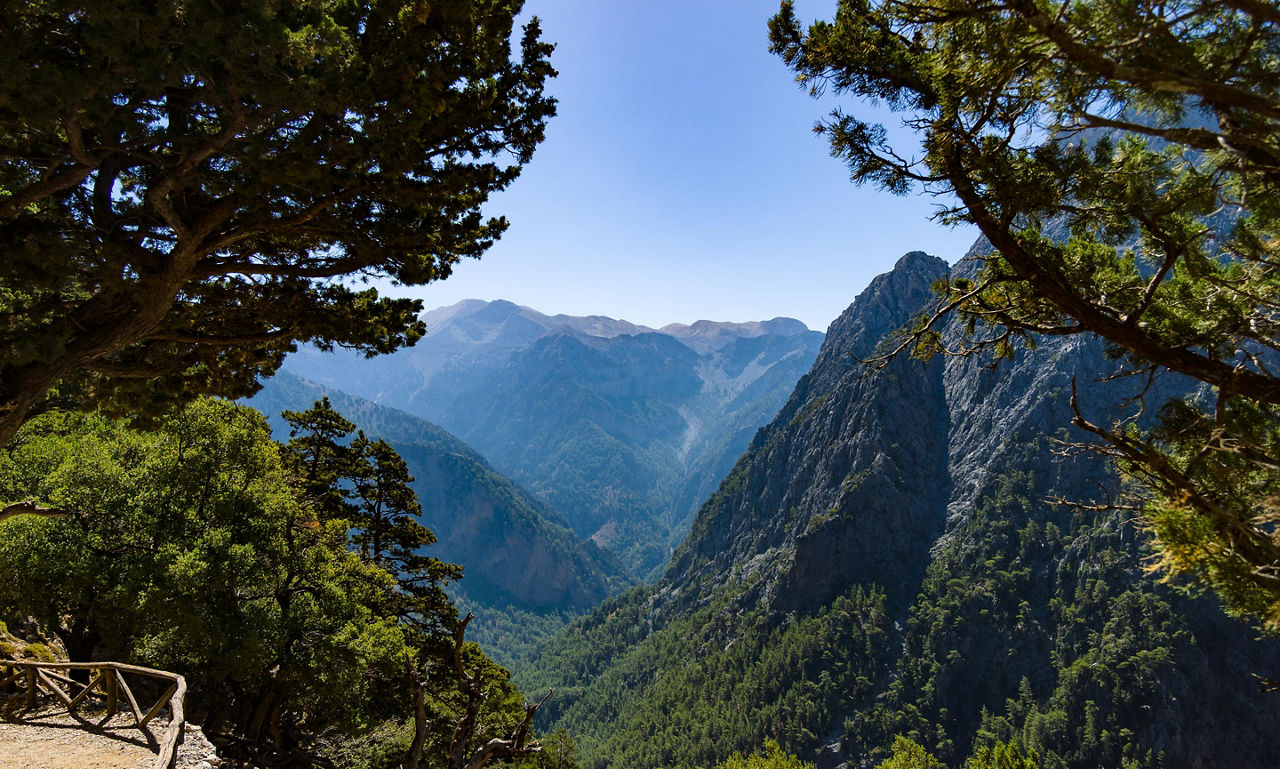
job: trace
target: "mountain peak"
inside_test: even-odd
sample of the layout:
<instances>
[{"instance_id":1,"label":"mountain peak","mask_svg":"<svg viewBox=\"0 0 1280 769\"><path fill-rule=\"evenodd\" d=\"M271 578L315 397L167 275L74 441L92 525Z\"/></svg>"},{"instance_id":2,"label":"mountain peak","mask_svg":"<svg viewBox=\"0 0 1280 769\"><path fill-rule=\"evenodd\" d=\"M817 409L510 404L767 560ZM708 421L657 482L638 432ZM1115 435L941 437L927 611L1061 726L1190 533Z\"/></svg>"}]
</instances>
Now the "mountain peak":
<instances>
[{"instance_id":1,"label":"mountain peak","mask_svg":"<svg viewBox=\"0 0 1280 769\"><path fill-rule=\"evenodd\" d=\"M849 307L833 322L828 330L823 355L832 354L842 358L864 359L872 355L876 347L886 335L923 308L933 295L931 284L949 273L950 267L943 259L918 251L912 251L900 258L892 270L874 278Z\"/></svg>"},{"instance_id":2,"label":"mountain peak","mask_svg":"<svg viewBox=\"0 0 1280 769\"><path fill-rule=\"evenodd\" d=\"M934 270L939 263L946 264L944 260L922 251L910 251L898 259L889 274L903 270Z\"/></svg>"},{"instance_id":3,"label":"mountain peak","mask_svg":"<svg viewBox=\"0 0 1280 769\"><path fill-rule=\"evenodd\" d=\"M807 326L796 319L784 317L778 317L765 321L755 321L739 323L698 320L691 324L672 323L662 327L658 332L671 336L696 351L703 354L722 348L738 339L762 337L767 335L791 337L811 333Z\"/></svg>"},{"instance_id":4,"label":"mountain peak","mask_svg":"<svg viewBox=\"0 0 1280 769\"><path fill-rule=\"evenodd\" d=\"M672 323L660 328L659 332L679 337L720 332L733 333L739 336L757 336L767 333L786 335L796 335L808 332L808 327L802 322L793 318L780 316L766 321L753 321L740 323L699 320L691 324Z\"/></svg>"},{"instance_id":5,"label":"mountain peak","mask_svg":"<svg viewBox=\"0 0 1280 769\"><path fill-rule=\"evenodd\" d=\"M449 306L435 309L423 314L422 319L427 323L429 335L457 333L450 329L463 324L467 329L466 336L470 339L508 339L512 329L500 334L500 328L518 318L519 333L511 341L527 342L529 336L550 333L570 333L609 339L626 335L658 333L673 337L699 353L706 353L719 349L737 339L765 336L798 336L814 333L801 321L788 317L777 317L764 321L730 322L699 320L691 324L673 323L657 329L602 315L575 316L564 314L550 316L528 307L505 300L486 300L468 299Z\"/></svg>"}]
</instances>

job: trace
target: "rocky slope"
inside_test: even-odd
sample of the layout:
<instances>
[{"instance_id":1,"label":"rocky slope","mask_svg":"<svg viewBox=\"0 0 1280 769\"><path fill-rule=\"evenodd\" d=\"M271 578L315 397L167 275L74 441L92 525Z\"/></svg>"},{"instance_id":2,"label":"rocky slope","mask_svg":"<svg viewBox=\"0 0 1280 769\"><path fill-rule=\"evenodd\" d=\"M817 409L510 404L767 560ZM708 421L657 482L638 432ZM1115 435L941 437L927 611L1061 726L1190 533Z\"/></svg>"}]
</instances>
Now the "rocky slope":
<instances>
[{"instance_id":1,"label":"rocky slope","mask_svg":"<svg viewBox=\"0 0 1280 769\"><path fill-rule=\"evenodd\" d=\"M1280 643L1256 641L1251 629L1222 615L1210 599L1191 599L1143 573L1143 541L1126 514L1053 504L1054 497L1087 502L1115 492L1119 481L1092 455L1064 452L1055 439L1080 439L1070 428L1072 380L1091 419L1114 419L1128 393L1124 383L1097 381L1112 366L1093 339L1049 340L995 370L972 358L897 359L882 369L862 366L888 332L914 317L930 297L929 284L949 270L942 260L913 252L870 286L831 328L813 369L703 508L660 582L614 600L543 646L520 671L528 686L557 686L564 696L547 710L547 727L564 726L577 736L589 766L706 766L734 751L755 750L767 736L825 766L874 766L898 733L910 736L953 767L975 748L999 740L1039 751L1046 767L1270 766L1280 741L1280 699L1258 694L1249 674L1280 669Z\"/></svg>"},{"instance_id":2,"label":"rocky slope","mask_svg":"<svg viewBox=\"0 0 1280 769\"><path fill-rule=\"evenodd\" d=\"M823 335L790 318L750 323L699 322L656 330L605 317L548 316L508 302L471 301L425 314L429 334L413 348L351 366L347 355L302 351L288 359L287 370L314 381L403 410L444 426L564 515L578 535L618 554L635 578L644 577L663 564L697 509L747 446L753 432L772 417L815 357Z\"/></svg>"},{"instance_id":3,"label":"rocky slope","mask_svg":"<svg viewBox=\"0 0 1280 769\"><path fill-rule=\"evenodd\" d=\"M326 394L336 409L371 437L386 439L402 455L415 479L413 486L423 507L422 521L439 538L432 555L465 566L461 594L482 607L504 608L511 605L535 612L577 612L588 609L622 586L619 565L590 543L581 541L556 511L495 470L478 453L442 429L416 417L281 372L247 403L266 413L278 440L288 440L288 427L279 416L282 410L304 410Z\"/></svg>"}]
</instances>

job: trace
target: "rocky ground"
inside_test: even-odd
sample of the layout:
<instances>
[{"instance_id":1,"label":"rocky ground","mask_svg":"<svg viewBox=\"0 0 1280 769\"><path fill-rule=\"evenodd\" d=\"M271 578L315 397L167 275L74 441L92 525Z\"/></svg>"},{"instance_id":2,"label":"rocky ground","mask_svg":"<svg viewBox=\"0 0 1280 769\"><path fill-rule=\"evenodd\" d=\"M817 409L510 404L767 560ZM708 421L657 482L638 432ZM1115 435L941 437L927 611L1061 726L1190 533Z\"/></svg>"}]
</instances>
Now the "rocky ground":
<instances>
[{"instance_id":1,"label":"rocky ground","mask_svg":"<svg viewBox=\"0 0 1280 769\"><path fill-rule=\"evenodd\" d=\"M13 708L0 708L0 769L151 769L156 759L159 738L168 724L154 721L144 729L137 729L131 715L119 714L109 720L101 713L88 712L70 715L64 709L46 708L32 713ZM177 769L213 769L221 764L215 751L198 726L187 723L183 742L178 751Z\"/></svg>"}]
</instances>

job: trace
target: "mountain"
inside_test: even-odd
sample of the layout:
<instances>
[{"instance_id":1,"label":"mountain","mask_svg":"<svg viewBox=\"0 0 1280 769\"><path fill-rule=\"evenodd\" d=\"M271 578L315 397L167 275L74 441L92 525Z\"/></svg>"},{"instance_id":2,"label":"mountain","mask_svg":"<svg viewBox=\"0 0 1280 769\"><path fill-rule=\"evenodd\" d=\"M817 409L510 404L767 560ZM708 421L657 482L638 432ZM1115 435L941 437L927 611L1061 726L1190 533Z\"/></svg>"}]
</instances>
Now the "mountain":
<instances>
[{"instance_id":1,"label":"mountain","mask_svg":"<svg viewBox=\"0 0 1280 769\"><path fill-rule=\"evenodd\" d=\"M577 534L618 555L634 579L644 578L662 566L686 531L694 513L749 444L751 436L779 410L799 377L811 366L824 335L786 317L763 322L674 324L657 330L603 317L548 316L510 302L470 300L423 315L429 332L415 347L355 364L351 353L304 350L288 358L285 369L302 377L405 411L441 425L487 457L499 471L510 476L564 515Z\"/></svg>"},{"instance_id":2,"label":"mountain","mask_svg":"<svg viewBox=\"0 0 1280 769\"><path fill-rule=\"evenodd\" d=\"M885 758L896 735L906 735L955 768L976 749L1000 741L1039 751L1044 767L1270 767L1280 742L1280 698L1259 693L1250 674L1280 670L1280 646L1223 615L1214 602L1154 581L1143 569L1148 550L1128 513L1048 501L1058 498L1083 502L1116 494L1120 482L1102 460L1058 442L1086 439L1070 426L1073 382L1082 408L1096 422L1115 415L1131 392L1129 383L1098 381L1112 366L1098 342L1084 337L1051 339L994 369L973 358L896 359L880 369L859 363L879 350L887 333L916 317L932 296L928 286L950 270L943 260L913 252L869 286L832 326L812 369L705 504L661 579L608 601L521 660L517 677L526 691L556 687L541 728L565 728L576 737L586 767L709 766L736 751L755 751L769 737L821 767L872 767Z\"/></svg>"},{"instance_id":3,"label":"mountain","mask_svg":"<svg viewBox=\"0 0 1280 769\"><path fill-rule=\"evenodd\" d=\"M495 470L479 454L446 431L424 420L282 372L264 384L264 388L247 403L265 413L278 440L288 440L289 428L280 415L283 410L304 410L326 395L335 409L370 436L385 439L402 455L415 479L412 485L423 507L421 521L439 538L432 555L464 566L464 577L458 591L473 605L501 610L511 605L537 614L582 612L625 585L619 575L622 568L607 554L576 536L559 513Z\"/></svg>"}]
</instances>

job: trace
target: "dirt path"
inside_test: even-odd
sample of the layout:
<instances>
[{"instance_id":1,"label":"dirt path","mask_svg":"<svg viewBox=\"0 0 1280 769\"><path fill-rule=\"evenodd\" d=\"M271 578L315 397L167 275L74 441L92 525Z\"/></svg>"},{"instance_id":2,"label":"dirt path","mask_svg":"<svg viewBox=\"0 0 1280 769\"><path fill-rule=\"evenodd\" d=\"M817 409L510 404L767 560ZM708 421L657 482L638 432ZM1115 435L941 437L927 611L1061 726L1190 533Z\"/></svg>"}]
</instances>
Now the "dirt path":
<instances>
[{"instance_id":1,"label":"dirt path","mask_svg":"<svg viewBox=\"0 0 1280 769\"><path fill-rule=\"evenodd\" d=\"M140 730L133 725L132 715L119 714L108 722L101 714L88 713L81 717L68 715L65 711L47 709L31 713L7 712L0 715L0 769L149 769L156 758L157 750L156 733L150 730Z\"/></svg>"}]
</instances>

